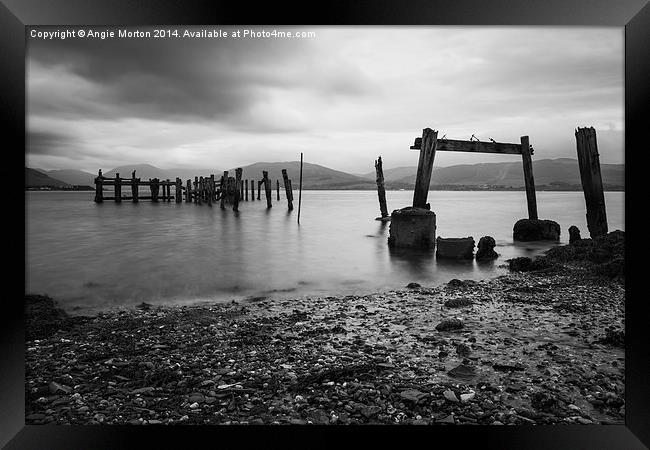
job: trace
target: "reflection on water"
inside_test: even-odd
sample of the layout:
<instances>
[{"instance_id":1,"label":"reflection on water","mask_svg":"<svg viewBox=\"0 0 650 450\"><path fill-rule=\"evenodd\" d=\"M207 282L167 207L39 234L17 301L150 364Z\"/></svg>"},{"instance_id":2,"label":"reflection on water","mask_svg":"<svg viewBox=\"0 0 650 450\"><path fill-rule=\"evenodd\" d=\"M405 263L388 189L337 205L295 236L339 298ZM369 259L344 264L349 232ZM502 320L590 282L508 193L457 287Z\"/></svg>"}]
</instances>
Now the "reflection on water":
<instances>
[{"instance_id":1,"label":"reflection on water","mask_svg":"<svg viewBox=\"0 0 650 450\"><path fill-rule=\"evenodd\" d=\"M310 295L333 295L362 293L402 287L409 283L438 284L453 278L481 279L498 275L505 270L500 267L509 257L538 255L549 247L550 243L512 243L512 228L517 219L526 217L525 192L430 192L429 200L437 217L437 235L444 237L492 236L497 240L498 261L437 261L432 251L406 251L387 247L389 224L374 220L378 212L376 191L305 191L303 196L300 226L296 223L297 211L287 212L285 198L267 211L265 201L241 202L239 213L205 205L142 202L135 204L129 202L94 204L92 192L27 192L26 275L26 292L50 294L70 309L91 310L143 302L162 303L241 299L265 296L276 298ZM561 242L567 242L569 225L576 225L587 235L583 195L579 192L538 192L539 217L558 221L562 229ZM623 229L623 192L605 193L610 230ZM395 209L411 204L412 193L408 191L388 191L387 196L388 208Z\"/></svg>"}]
</instances>

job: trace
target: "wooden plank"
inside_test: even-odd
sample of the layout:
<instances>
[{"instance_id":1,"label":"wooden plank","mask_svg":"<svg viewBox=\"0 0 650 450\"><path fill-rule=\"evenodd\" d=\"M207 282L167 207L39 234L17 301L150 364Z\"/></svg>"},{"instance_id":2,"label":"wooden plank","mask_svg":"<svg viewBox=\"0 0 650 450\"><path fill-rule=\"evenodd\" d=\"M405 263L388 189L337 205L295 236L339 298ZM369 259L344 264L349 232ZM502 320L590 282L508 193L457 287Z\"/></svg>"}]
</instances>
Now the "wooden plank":
<instances>
[{"instance_id":1,"label":"wooden plank","mask_svg":"<svg viewBox=\"0 0 650 450\"><path fill-rule=\"evenodd\" d=\"M377 186L378 192L378 196L380 207L381 218L388 217L388 213L387 208L384 181L384 179L381 156L380 155L376 161L375 159L376 179Z\"/></svg>"},{"instance_id":2,"label":"wooden plank","mask_svg":"<svg viewBox=\"0 0 650 450\"><path fill-rule=\"evenodd\" d=\"M438 139L437 144L436 151L449 151L466 152L483 153L506 154L522 154L522 148L520 144L508 143L461 140L443 139ZM419 150L421 149L422 138L416 138L414 145L410 147L410 149Z\"/></svg>"},{"instance_id":3,"label":"wooden plank","mask_svg":"<svg viewBox=\"0 0 650 450\"><path fill-rule=\"evenodd\" d=\"M575 132L577 148L577 153L582 185L586 204L587 214L586 214L588 230L592 239L607 234L608 230L604 195L597 144L596 133L594 127L578 128Z\"/></svg>"},{"instance_id":4,"label":"wooden plank","mask_svg":"<svg viewBox=\"0 0 650 450\"><path fill-rule=\"evenodd\" d=\"M529 136L522 136L520 139L521 141L523 169L526 192L527 204L529 218L534 220L538 219L537 207L536 202L536 197L531 155L532 154L529 143Z\"/></svg>"},{"instance_id":5,"label":"wooden plank","mask_svg":"<svg viewBox=\"0 0 650 450\"><path fill-rule=\"evenodd\" d=\"M414 190L413 207L427 208L427 198L436 149L437 149L437 132L429 128L423 130L422 142Z\"/></svg>"}]
</instances>

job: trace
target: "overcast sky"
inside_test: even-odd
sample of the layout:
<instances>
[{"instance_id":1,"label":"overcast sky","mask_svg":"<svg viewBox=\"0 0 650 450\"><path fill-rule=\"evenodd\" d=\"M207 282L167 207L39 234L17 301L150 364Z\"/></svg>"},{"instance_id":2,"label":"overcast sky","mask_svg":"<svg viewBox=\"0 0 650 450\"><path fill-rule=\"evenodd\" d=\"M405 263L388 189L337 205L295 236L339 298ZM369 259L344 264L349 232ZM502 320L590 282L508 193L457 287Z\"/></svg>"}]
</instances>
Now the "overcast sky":
<instances>
[{"instance_id":1,"label":"overcast sky","mask_svg":"<svg viewBox=\"0 0 650 450\"><path fill-rule=\"evenodd\" d=\"M28 50L28 125L27 166L45 169L72 168L91 172L131 163L150 163L162 168L206 168L222 170L255 162L299 160L302 151L306 161L353 173L373 172L375 158L381 154L386 168L417 165L418 153L408 149L426 126L440 131L438 136L466 140L474 133L481 141L518 142L521 135L529 135L535 158L576 157L574 129L579 126L595 127L602 163L624 162L623 29L582 27L306 27L317 37L301 39L71 39L46 41L30 38ZM513 160L513 156L441 152L436 155L436 166ZM241 27L208 27L231 31ZM296 27L275 28L295 31Z\"/></svg>"}]
</instances>

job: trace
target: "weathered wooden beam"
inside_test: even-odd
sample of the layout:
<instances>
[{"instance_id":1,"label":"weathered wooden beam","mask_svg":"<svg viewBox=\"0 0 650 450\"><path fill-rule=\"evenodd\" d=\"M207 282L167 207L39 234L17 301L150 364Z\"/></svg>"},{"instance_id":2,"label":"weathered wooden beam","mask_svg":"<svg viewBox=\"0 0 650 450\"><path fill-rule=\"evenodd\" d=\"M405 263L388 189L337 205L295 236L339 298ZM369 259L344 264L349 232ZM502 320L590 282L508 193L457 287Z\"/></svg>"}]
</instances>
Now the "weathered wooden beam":
<instances>
[{"instance_id":1,"label":"weathered wooden beam","mask_svg":"<svg viewBox=\"0 0 650 450\"><path fill-rule=\"evenodd\" d=\"M181 203L182 201L182 182L180 178L176 176L175 183L175 202L177 203Z\"/></svg>"},{"instance_id":2,"label":"weathered wooden beam","mask_svg":"<svg viewBox=\"0 0 650 450\"><path fill-rule=\"evenodd\" d=\"M251 187L250 185L251 191L251 201L255 201L255 180L251 179Z\"/></svg>"},{"instance_id":3,"label":"weathered wooden beam","mask_svg":"<svg viewBox=\"0 0 650 450\"><path fill-rule=\"evenodd\" d=\"M258 191L257 196L257 200L260 200L261 198L261 187L265 182L264 177L262 180L258 181L257 186Z\"/></svg>"},{"instance_id":4,"label":"weathered wooden beam","mask_svg":"<svg viewBox=\"0 0 650 450\"><path fill-rule=\"evenodd\" d=\"M235 188L234 196L233 211L238 211L239 202L242 195L242 183L241 179L243 168L237 168L235 174L235 183L234 190Z\"/></svg>"},{"instance_id":5,"label":"weathered wooden beam","mask_svg":"<svg viewBox=\"0 0 650 450\"><path fill-rule=\"evenodd\" d=\"M529 143L529 137L527 136L520 137L522 153L521 151L523 165L524 177L526 192L527 204L529 219L535 220L538 219L536 200L536 196L533 172L531 155L532 153Z\"/></svg>"},{"instance_id":6,"label":"weathered wooden beam","mask_svg":"<svg viewBox=\"0 0 650 450\"><path fill-rule=\"evenodd\" d=\"M385 218L388 217L388 213L386 201L386 196L385 192L384 179L381 156L380 155L376 161L375 159L376 179L377 186L378 192L378 196L380 207L381 218Z\"/></svg>"},{"instance_id":7,"label":"weathered wooden beam","mask_svg":"<svg viewBox=\"0 0 650 450\"><path fill-rule=\"evenodd\" d=\"M166 198L167 202L170 202L171 200L171 184L170 179L166 179Z\"/></svg>"},{"instance_id":8,"label":"weathered wooden beam","mask_svg":"<svg viewBox=\"0 0 650 450\"><path fill-rule=\"evenodd\" d=\"M186 184L186 188L185 192L186 196L186 202L188 202L188 203L192 201L192 186L191 179L187 179Z\"/></svg>"},{"instance_id":9,"label":"weathered wooden beam","mask_svg":"<svg viewBox=\"0 0 650 450\"><path fill-rule=\"evenodd\" d=\"M139 197L138 199L139 193L139 178L136 178L135 175L136 171L134 170L132 173L131 185L132 199L133 203L138 203Z\"/></svg>"},{"instance_id":10,"label":"weathered wooden beam","mask_svg":"<svg viewBox=\"0 0 650 450\"><path fill-rule=\"evenodd\" d=\"M588 230L592 239L607 234L608 230L605 202L596 136L596 130L592 127L578 128L575 132L577 148L577 153L582 185L586 204L587 214L586 214Z\"/></svg>"},{"instance_id":11,"label":"weathered wooden beam","mask_svg":"<svg viewBox=\"0 0 650 450\"><path fill-rule=\"evenodd\" d=\"M288 177L287 170L288 169L282 169L282 173L285 190L287 200L288 204L288 209L289 211L293 210L293 195L291 187L291 183Z\"/></svg>"},{"instance_id":12,"label":"weathered wooden beam","mask_svg":"<svg viewBox=\"0 0 650 450\"><path fill-rule=\"evenodd\" d=\"M158 196L159 186L157 177L149 180L149 182L151 193L151 198L152 202L158 202Z\"/></svg>"},{"instance_id":13,"label":"weathered wooden beam","mask_svg":"<svg viewBox=\"0 0 650 450\"><path fill-rule=\"evenodd\" d=\"M461 140L444 139L438 139L437 144L436 151L448 151L467 152L484 153L507 154L521 154L522 149L520 144L508 143ZM414 145L409 148L417 151L421 149L422 138L416 138Z\"/></svg>"},{"instance_id":14,"label":"weathered wooden beam","mask_svg":"<svg viewBox=\"0 0 650 450\"><path fill-rule=\"evenodd\" d=\"M104 199L103 196L103 181L102 170L100 169L99 168L98 175L95 179L95 196L94 201L97 203L102 203Z\"/></svg>"},{"instance_id":15,"label":"weathered wooden beam","mask_svg":"<svg viewBox=\"0 0 650 450\"><path fill-rule=\"evenodd\" d=\"M120 173L116 173L115 184L115 189L114 187L115 193L115 202L117 203L121 203L121 180L119 174Z\"/></svg>"},{"instance_id":16,"label":"weathered wooden beam","mask_svg":"<svg viewBox=\"0 0 650 450\"><path fill-rule=\"evenodd\" d=\"M280 186L279 181L280 180L276 179L276 195L277 193L276 200L279 201L280 201Z\"/></svg>"},{"instance_id":17,"label":"weathered wooden beam","mask_svg":"<svg viewBox=\"0 0 650 450\"><path fill-rule=\"evenodd\" d=\"M272 193L271 192L271 182L268 176L268 172L267 171L263 171L263 180L265 191L265 195L267 203L267 208L271 208L272 207L271 198Z\"/></svg>"},{"instance_id":18,"label":"weathered wooden beam","mask_svg":"<svg viewBox=\"0 0 650 450\"><path fill-rule=\"evenodd\" d=\"M225 206L226 198L228 194L228 171L224 171L221 180L221 191L220 208L225 210Z\"/></svg>"},{"instance_id":19,"label":"weathered wooden beam","mask_svg":"<svg viewBox=\"0 0 650 450\"><path fill-rule=\"evenodd\" d=\"M415 184L413 202L412 207L427 208L427 199L431 175L434 161L435 153L437 149L437 132L429 128L423 130L422 140Z\"/></svg>"},{"instance_id":20,"label":"weathered wooden beam","mask_svg":"<svg viewBox=\"0 0 650 450\"><path fill-rule=\"evenodd\" d=\"M303 153L301 152L300 166L299 179L299 201L298 208L297 223L300 224L301 206L302 189L303 171Z\"/></svg>"},{"instance_id":21,"label":"weathered wooden beam","mask_svg":"<svg viewBox=\"0 0 650 450\"><path fill-rule=\"evenodd\" d=\"M248 201L249 199L249 181L247 178L245 181L245 190L244 188L245 196L245 201Z\"/></svg>"}]
</instances>

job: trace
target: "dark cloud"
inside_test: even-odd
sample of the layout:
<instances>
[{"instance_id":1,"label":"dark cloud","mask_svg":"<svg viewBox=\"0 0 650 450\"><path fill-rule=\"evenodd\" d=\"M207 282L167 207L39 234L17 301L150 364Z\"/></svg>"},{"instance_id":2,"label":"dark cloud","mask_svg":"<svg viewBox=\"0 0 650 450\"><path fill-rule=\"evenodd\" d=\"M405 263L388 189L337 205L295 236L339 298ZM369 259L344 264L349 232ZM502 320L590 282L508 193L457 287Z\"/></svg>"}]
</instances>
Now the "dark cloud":
<instances>
[{"instance_id":1,"label":"dark cloud","mask_svg":"<svg viewBox=\"0 0 650 450\"><path fill-rule=\"evenodd\" d=\"M26 137L26 144L27 152L34 155L55 155L60 154L62 150L69 149L74 140L71 136L53 131L46 131L28 130Z\"/></svg>"}]
</instances>

